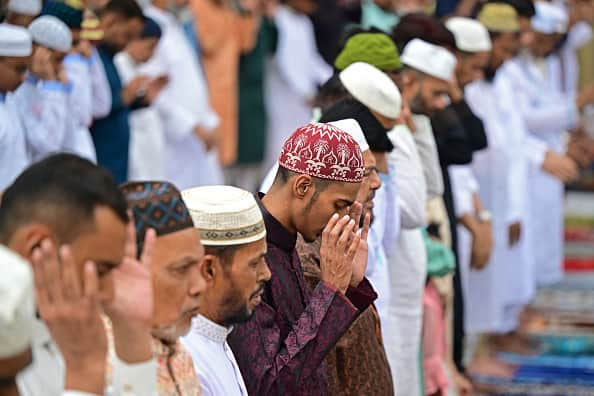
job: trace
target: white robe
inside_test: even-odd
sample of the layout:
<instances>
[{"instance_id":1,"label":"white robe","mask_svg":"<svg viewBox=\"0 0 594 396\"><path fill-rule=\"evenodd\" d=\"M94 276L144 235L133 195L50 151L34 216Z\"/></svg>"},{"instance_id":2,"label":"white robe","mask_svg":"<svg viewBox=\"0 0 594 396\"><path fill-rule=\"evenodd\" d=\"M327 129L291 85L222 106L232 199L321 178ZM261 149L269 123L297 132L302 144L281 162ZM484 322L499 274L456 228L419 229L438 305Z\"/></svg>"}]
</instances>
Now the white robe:
<instances>
[{"instance_id":1,"label":"white robe","mask_svg":"<svg viewBox=\"0 0 594 396\"><path fill-rule=\"evenodd\" d=\"M483 120L488 142L488 148L475 153L472 168L479 186L479 195L484 206L493 216L492 220L494 244L490 260L486 268L480 271L468 271L465 282L467 286L466 294L466 331L471 334L486 332L505 333L515 329L518 324L518 311L516 307L524 305L533 295L534 291L533 271L527 225L530 217L526 215L527 189L526 182L527 172L527 160L523 150L526 132L522 119L514 106L513 92L508 82L498 73L493 83L481 81L471 84L466 90L466 99L473 112ZM510 250L508 239L509 225L519 221L523 226L520 242Z\"/></svg>"},{"instance_id":2,"label":"white robe","mask_svg":"<svg viewBox=\"0 0 594 396\"><path fill-rule=\"evenodd\" d=\"M0 193L4 191L29 164L29 157L26 146L25 133L22 123L18 114L18 110L14 101L10 100L3 95L0 95Z\"/></svg>"},{"instance_id":3,"label":"white robe","mask_svg":"<svg viewBox=\"0 0 594 396\"><path fill-rule=\"evenodd\" d=\"M319 85L326 81L332 75L332 68L322 59L317 50L312 23L308 17L289 8L281 5L278 10L274 20L278 31L278 45L274 58L268 62L265 77L265 102L269 118L267 137L267 144L264 167L265 170L276 162L284 141L297 128L311 121L312 107L308 102L313 99Z\"/></svg>"},{"instance_id":4,"label":"white robe","mask_svg":"<svg viewBox=\"0 0 594 396\"><path fill-rule=\"evenodd\" d=\"M106 77L100 60L97 51L94 49L90 58L86 58L76 53L68 54L64 60L64 66L71 88L68 100L69 110L67 120L66 130L62 144L62 150L73 153L96 163L96 152L89 129L94 117L102 117L108 114L111 106L111 95Z\"/></svg>"},{"instance_id":5,"label":"white robe","mask_svg":"<svg viewBox=\"0 0 594 396\"><path fill-rule=\"evenodd\" d=\"M66 370L63 357L57 345L52 339L48 329L43 322L36 320L32 328L32 344L33 360L32 364L18 374L17 379L18 390L21 396L56 396L65 395L73 396L77 393L68 392L64 393L64 387ZM127 364L115 356L112 363L113 369L111 381L112 385L106 386L104 396L157 396L157 362L153 359L139 364Z\"/></svg>"},{"instance_id":6,"label":"white robe","mask_svg":"<svg viewBox=\"0 0 594 396\"><path fill-rule=\"evenodd\" d=\"M510 80L517 99L518 106L529 132L534 139L545 145L550 150L560 153L564 152L562 137L563 132L575 126L579 116L573 96L559 93L547 77L546 61L537 61L526 54L513 60L504 70L506 78ZM530 168L529 185L533 234L533 250L537 282L541 285L548 285L560 281L563 274L563 184L542 170L541 163L533 162Z\"/></svg>"},{"instance_id":7,"label":"white robe","mask_svg":"<svg viewBox=\"0 0 594 396\"><path fill-rule=\"evenodd\" d=\"M389 156L390 169L396 169L396 181L398 192L398 201L402 229L392 255L388 257L388 263L391 294L387 317L382 318L382 332L387 356L392 372L395 388L401 390L403 395L412 396L420 395L420 375L419 364L422 322L422 300L427 268L427 260L426 251L421 231L426 222L427 187L420 158L411 132L404 126L397 126L388 134L395 148Z\"/></svg>"},{"instance_id":8,"label":"white robe","mask_svg":"<svg viewBox=\"0 0 594 396\"><path fill-rule=\"evenodd\" d=\"M154 106L150 106L130 113L129 119L131 136L130 137L129 160L129 174L128 176L130 180L161 180L166 178L165 151L165 146L166 142L165 138L164 129L159 112ZM114 60L123 84L127 84L133 79L142 75L141 65L136 64L132 58L125 52L118 53Z\"/></svg>"},{"instance_id":9,"label":"white robe","mask_svg":"<svg viewBox=\"0 0 594 396\"><path fill-rule=\"evenodd\" d=\"M219 117L210 106L206 82L195 52L188 41L182 27L173 14L166 12L150 5L145 10L145 14L156 21L162 29L162 36L153 57L145 66L144 72L153 76L168 74L170 81L153 105L159 111L165 132L166 179L172 181L180 190L196 186L223 184L223 176L215 150L207 152L201 139L194 134L194 128L199 126L208 131L216 129L219 124Z\"/></svg>"},{"instance_id":10,"label":"white robe","mask_svg":"<svg viewBox=\"0 0 594 396\"><path fill-rule=\"evenodd\" d=\"M8 101L14 100L19 112L19 116L25 132L28 152L32 162L36 162L53 153L62 151L62 144L67 131L67 117L69 98L69 86L57 81L41 81L30 74L14 93L7 96Z\"/></svg>"},{"instance_id":11,"label":"white robe","mask_svg":"<svg viewBox=\"0 0 594 396\"><path fill-rule=\"evenodd\" d=\"M181 338L181 342L191 355L197 377L200 381L203 396L249 396L244 381L235 357L226 340L228 335L232 330L219 325L202 316L193 317L192 326L188 334Z\"/></svg>"}]
</instances>

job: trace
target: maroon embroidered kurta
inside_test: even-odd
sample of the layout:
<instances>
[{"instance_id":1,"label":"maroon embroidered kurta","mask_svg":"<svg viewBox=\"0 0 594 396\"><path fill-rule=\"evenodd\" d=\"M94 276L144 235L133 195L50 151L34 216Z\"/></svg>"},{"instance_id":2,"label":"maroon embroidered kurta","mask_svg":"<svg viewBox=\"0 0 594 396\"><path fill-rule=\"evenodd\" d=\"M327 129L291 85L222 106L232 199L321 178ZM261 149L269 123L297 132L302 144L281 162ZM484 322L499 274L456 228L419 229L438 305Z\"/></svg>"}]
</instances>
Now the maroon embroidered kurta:
<instances>
[{"instance_id":1,"label":"maroon embroidered kurta","mask_svg":"<svg viewBox=\"0 0 594 396\"><path fill-rule=\"evenodd\" d=\"M273 395L326 395L328 386L324 361L325 357L359 315L376 299L377 295L366 279L356 288L349 288L346 296L322 281L313 291L308 288L295 247L297 236L291 234L261 206L267 230L268 251L266 259L273 275L266 287L262 303L257 307L251 320L235 327L228 340L236 358L249 393L254 396Z\"/></svg>"}]
</instances>

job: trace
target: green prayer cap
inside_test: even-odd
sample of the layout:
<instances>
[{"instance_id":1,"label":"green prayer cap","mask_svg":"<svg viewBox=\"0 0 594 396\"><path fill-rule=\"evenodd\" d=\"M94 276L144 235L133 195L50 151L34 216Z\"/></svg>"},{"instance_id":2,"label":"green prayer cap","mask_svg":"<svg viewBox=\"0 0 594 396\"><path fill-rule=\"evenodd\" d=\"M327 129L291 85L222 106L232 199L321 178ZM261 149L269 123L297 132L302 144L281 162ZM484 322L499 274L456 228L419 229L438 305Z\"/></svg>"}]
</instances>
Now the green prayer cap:
<instances>
[{"instance_id":1,"label":"green prayer cap","mask_svg":"<svg viewBox=\"0 0 594 396\"><path fill-rule=\"evenodd\" d=\"M393 71L402 69L402 65L396 45L388 35L381 33L358 33L347 40L343 49L337 57L334 64L335 68L339 70L343 70L353 63L358 62L362 62L370 64L383 71Z\"/></svg>"},{"instance_id":2,"label":"green prayer cap","mask_svg":"<svg viewBox=\"0 0 594 396\"><path fill-rule=\"evenodd\" d=\"M478 15L478 20L491 32L515 32L519 31L519 19L516 10L510 5L502 3L486 3Z\"/></svg>"}]
</instances>

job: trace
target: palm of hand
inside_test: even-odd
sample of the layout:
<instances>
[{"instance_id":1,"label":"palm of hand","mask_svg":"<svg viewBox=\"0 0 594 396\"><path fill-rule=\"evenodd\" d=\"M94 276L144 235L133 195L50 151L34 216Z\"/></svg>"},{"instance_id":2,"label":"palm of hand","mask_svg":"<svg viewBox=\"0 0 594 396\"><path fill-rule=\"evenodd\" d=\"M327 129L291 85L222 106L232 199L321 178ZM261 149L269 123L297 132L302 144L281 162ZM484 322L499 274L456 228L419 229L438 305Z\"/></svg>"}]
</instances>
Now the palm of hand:
<instances>
[{"instance_id":1,"label":"palm of hand","mask_svg":"<svg viewBox=\"0 0 594 396\"><path fill-rule=\"evenodd\" d=\"M145 323L150 323L152 319L153 309L153 299L151 275L148 266L144 265L139 261L129 257L125 257L119 267L113 271L115 294L114 299L108 310L113 314L125 315L128 318Z\"/></svg>"}]
</instances>

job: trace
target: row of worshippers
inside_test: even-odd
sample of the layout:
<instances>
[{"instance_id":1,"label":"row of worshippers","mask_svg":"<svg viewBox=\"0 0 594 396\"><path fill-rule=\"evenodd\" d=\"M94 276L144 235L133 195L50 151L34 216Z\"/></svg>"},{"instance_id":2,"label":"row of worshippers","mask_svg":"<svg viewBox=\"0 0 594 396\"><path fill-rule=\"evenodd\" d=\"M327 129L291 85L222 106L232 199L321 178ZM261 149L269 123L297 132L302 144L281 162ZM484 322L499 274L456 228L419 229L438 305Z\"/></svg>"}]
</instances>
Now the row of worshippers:
<instances>
[{"instance_id":1,"label":"row of worshippers","mask_svg":"<svg viewBox=\"0 0 594 396\"><path fill-rule=\"evenodd\" d=\"M541 187L521 186L528 180L523 172L546 172L566 181L575 173L572 160L537 140L541 137L527 128L534 117L548 115L558 104L539 114L525 86L513 86L531 81L509 65L550 56L559 39L559 9L537 4L529 25L520 21L521 7L490 3L479 12L479 21L452 19L442 31L454 36L451 44L427 34L424 40L405 40L409 31L427 26L412 20L400 26L403 48L401 60L393 41L381 33L354 33L337 59L337 69L344 69L329 80L318 96L322 122L355 119L367 143L357 139L362 159L351 159L349 146L326 140L337 133L329 126L309 126L286 142L266 194L262 201L269 214L267 261L272 274L261 295L259 288L253 300L262 301L251 320L234 328L229 340L238 362L226 361L230 379L242 373L248 393L308 393L307 389L326 389L321 362L326 359L329 389L335 386L376 394L393 394L394 387L412 394L433 393L448 386L448 369L458 387L468 389L468 384L448 365L444 305L443 276L451 271L452 257L434 239L439 237L447 244L447 227L434 227L452 215L440 213L439 197L455 208L451 237L456 240L461 286L458 298L489 289L488 300L466 298L466 328L470 334L485 333L505 334L517 327L519 310L534 289L534 253L526 253L535 237L531 213L520 208L529 199L533 207L544 199ZM367 240L368 267L362 271L359 252L353 262L354 291L348 288L348 282L332 280L326 264L337 261L323 236L330 210L341 212L357 207L355 200L375 214ZM331 178L353 182L344 163L363 162L361 186L346 185L359 195L354 199L320 179ZM552 48L533 48L530 57L511 60L519 51L519 28L524 25L526 34L551 38ZM328 302L327 282L344 293L361 315L350 329L349 312ZM550 253L537 274L548 275L550 283L561 266ZM378 294L377 309L368 305L373 298L366 282L356 283L365 271ZM422 328L426 355L424 361L425 390L421 389L420 350ZM471 162L460 148L476 155L464 177L456 176L458 166ZM580 108L591 102L591 90L580 93L574 105ZM335 127L345 130L357 130L357 124L343 121ZM170 346L178 337L155 331ZM547 236L554 247L561 237L560 232ZM546 213L550 223L559 220L549 207ZM563 104L570 109L575 99L570 96ZM509 66L511 79L500 78ZM304 174L314 177L313 181L298 180ZM457 59L443 47L455 48ZM327 227L341 224L335 217ZM346 217L340 227L350 227ZM533 42L523 40L529 51ZM326 175L326 161L333 163ZM454 74L460 86L451 84ZM524 216L519 228L516 216ZM296 245L302 259L293 254ZM560 97L553 90L549 99ZM168 348L164 355L176 355ZM296 243L297 232L304 238ZM513 135L506 126L512 122ZM448 93L451 105L442 96ZM476 270L488 263L485 271ZM189 304L188 313L197 307ZM317 287L308 290L308 282Z\"/></svg>"},{"instance_id":2,"label":"row of worshippers","mask_svg":"<svg viewBox=\"0 0 594 396\"><path fill-rule=\"evenodd\" d=\"M71 152L98 163L110 170L118 182L149 177L170 180L183 187L222 183L222 175L216 154L211 150L216 146L216 130L221 120L210 106L207 86L195 47L191 41L191 33L170 9L168 1L155 1L143 9L134 0L90 2L86 9L82 1L68 0L47 1L43 7L41 0L10 0L1 39L16 42L3 49L2 56L20 58L17 62L8 66L6 85L2 87L3 111L8 114L1 119L4 139L0 180L0 190L4 190L26 166L56 152Z\"/></svg>"}]
</instances>

